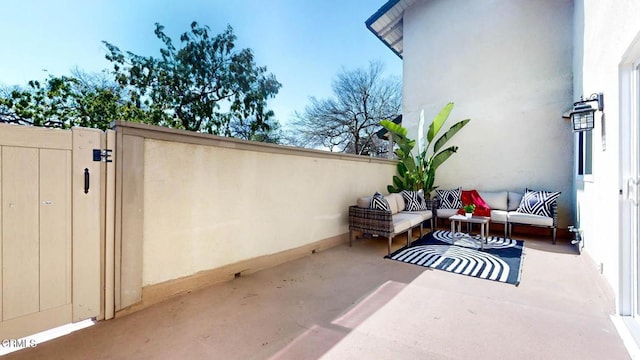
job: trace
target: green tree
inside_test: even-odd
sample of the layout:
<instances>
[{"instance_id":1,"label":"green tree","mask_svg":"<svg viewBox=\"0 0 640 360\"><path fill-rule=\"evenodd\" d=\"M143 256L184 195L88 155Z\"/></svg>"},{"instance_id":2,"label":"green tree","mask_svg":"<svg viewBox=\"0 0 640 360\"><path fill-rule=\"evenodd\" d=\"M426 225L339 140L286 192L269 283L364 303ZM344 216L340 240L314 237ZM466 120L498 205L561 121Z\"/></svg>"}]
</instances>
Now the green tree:
<instances>
[{"instance_id":1,"label":"green tree","mask_svg":"<svg viewBox=\"0 0 640 360\"><path fill-rule=\"evenodd\" d=\"M68 128L75 126L90 127L103 129L108 129L112 120L125 117L130 111L123 100L118 86L107 80L104 74L91 75L75 69L72 76L50 76L44 81L31 80L25 88L15 87L11 89L5 88L0 94L0 120L11 123Z\"/></svg>"},{"instance_id":2,"label":"green tree","mask_svg":"<svg viewBox=\"0 0 640 360\"><path fill-rule=\"evenodd\" d=\"M233 118L229 124L229 132L231 137L247 140L278 144L282 144L284 140L284 134L279 122L273 119L269 119L261 126L257 126L256 122L251 119L248 121L243 121L243 119Z\"/></svg>"},{"instance_id":3,"label":"green tree","mask_svg":"<svg viewBox=\"0 0 640 360\"><path fill-rule=\"evenodd\" d=\"M137 55L131 52L123 52L117 47L105 41L108 52L106 58L112 62L116 82L128 91L128 104L131 109L138 109L145 114L144 122L163 126L230 136L230 122L234 119L241 119L243 125L256 130L269 130L268 120L274 114L267 109L267 100L277 94L281 85L273 74L267 73L266 67L256 65L251 49L236 50L233 29L229 26L220 34L211 37L209 27L193 22L190 30L180 36L181 48L176 48L162 25L156 22L155 35L163 44L159 57Z\"/></svg>"}]
</instances>

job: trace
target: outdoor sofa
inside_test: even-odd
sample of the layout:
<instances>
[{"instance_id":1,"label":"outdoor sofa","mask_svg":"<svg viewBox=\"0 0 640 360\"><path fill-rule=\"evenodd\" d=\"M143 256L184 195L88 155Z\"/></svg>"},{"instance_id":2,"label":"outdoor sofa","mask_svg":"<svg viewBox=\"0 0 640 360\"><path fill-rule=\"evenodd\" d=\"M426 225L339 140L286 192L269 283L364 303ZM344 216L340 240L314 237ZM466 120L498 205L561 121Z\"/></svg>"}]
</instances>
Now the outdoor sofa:
<instances>
[{"instance_id":1,"label":"outdoor sofa","mask_svg":"<svg viewBox=\"0 0 640 360\"><path fill-rule=\"evenodd\" d=\"M425 202L421 192L404 192L404 194L394 193L384 196L380 195L357 198L357 204L349 207L349 243L351 247L354 232L360 232L364 235L374 235L387 238L388 242L388 252L390 255L392 239L398 234L407 233L407 246L411 244L412 230L416 228L420 228L420 237L423 233L423 223L429 220L431 230L433 227L434 212L430 206L431 202ZM384 199L388 205L388 209L379 209L374 206L382 200L379 199ZM409 198L409 202L404 200Z\"/></svg>"},{"instance_id":2,"label":"outdoor sofa","mask_svg":"<svg viewBox=\"0 0 640 360\"><path fill-rule=\"evenodd\" d=\"M505 191L488 192L484 191L477 191L477 193L484 202L490 211L490 223L497 223L504 224L504 238L511 238L513 225L522 225L547 228L551 229L553 245L556 243L557 213L557 199L561 193L557 192L540 191L525 189L524 193ZM436 190L435 204L435 227L439 219L446 219L458 213L463 204L463 191L459 188L450 190Z\"/></svg>"}]
</instances>

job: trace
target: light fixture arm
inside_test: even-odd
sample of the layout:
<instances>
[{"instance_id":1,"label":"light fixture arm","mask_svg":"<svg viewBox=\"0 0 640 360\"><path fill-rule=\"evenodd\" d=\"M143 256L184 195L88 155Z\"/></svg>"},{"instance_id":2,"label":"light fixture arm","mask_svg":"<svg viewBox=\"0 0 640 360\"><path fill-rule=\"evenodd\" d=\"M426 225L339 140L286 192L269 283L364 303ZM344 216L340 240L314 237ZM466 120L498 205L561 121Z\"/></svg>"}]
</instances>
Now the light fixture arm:
<instances>
[{"instance_id":1,"label":"light fixture arm","mask_svg":"<svg viewBox=\"0 0 640 360\"><path fill-rule=\"evenodd\" d=\"M586 99L581 96L580 100L574 103L574 107L577 105L595 101L598 103L598 111L603 111L604 109L604 98L603 93L593 93L587 98Z\"/></svg>"}]
</instances>

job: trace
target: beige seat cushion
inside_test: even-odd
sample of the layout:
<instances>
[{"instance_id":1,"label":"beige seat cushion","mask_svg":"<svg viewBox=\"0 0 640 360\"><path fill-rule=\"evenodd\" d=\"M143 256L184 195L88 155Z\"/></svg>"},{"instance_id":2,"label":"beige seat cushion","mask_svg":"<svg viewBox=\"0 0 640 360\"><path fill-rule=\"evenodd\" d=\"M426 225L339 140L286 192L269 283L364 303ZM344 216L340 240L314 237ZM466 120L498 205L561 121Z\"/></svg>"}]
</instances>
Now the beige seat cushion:
<instances>
[{"instance_id":1,"label":"beige seat cushion","mask_svg":"<svg viewBox=\"0 0 640 360\"><path fill-rule=\"evenodd\" d=\"M531 225L546 226L550 227L553 226L553 218L544 216L522 213L514 211L510 211L507 216L509 223L515 223Z\"/></svg>"},{"instance_id":2,"label":"beige seat cushion","mask_svg":"<svg viewBox=\"0 0 640 360\"><path fill-rule=\"evenodd\" d=\"M433 216L433 212L430 210L427 210L423 211L411 211L409 212L405 211L401 213L406 213L414 215L420 215L424 221L431 219Z\"/></svg>"},{"instance_id":3,"label":"beige seat cushion","mask_svg":"<svg viewBox=\"0 0 640 360\"><path fill-rule=\"evenodd\" d=\"M459 209L438 209L437 212L437 217L440 218L448 218L453 215L457 214Z\"/></svg>"},{"instance_id":4,"label":"beige seat cushion","mask_svg":"<svg viewBox=\"0 0 640 360\"><path fill-rule=\"evenodd\" d=\"M507 216L508 212L505 210L492 210L491 213L491 222L502 223L506 223L507 221Z\"/></svg>"},{"instance_id":5,"label":"beige seat cushion","mask_svg":"<svg viewBox=\"0 0 640 360\"><path fill-rule=\"evenodd\" d=\"M392 214L394 214L404 210L405 208L405 203L403 198L401 194L397 193L393 193L386 196L385 197L389 203L391 208L392 208ZM392 204L392 202L395 206L395 210L394 212L394 207Z\"/></svg>"},{"instance_id":6,"label":"beige seat cushion","mask_svg":"<svg viewBox=\"0 0 640 360\"><path fill-rule=\"evenodd\" d=\"M366 197L362 197L358 198L356 203L358 207L363 208L369 208L371 203L372 197L370 196Z\"/></svg>"},{"instance_id":7,"label":"beige seat cushion","mask_svg":"<svg viewBox=\"0 0 640 360\"><path fill-rule=\"evenodd\" d=\"M507 210L508 206L508 192L504 191L496 192L484 192L478 191L478 193L485 202L486 202L490 209L495 210Z\"/></svg>"},{"instance_id":8,"label":"beige seat cushion","mask_svg":"<svg viewBox=\"0 0 640 360\"><path fill-rule=\"evenodd\" d=\"M405 207L404 200L400 194L394 193L383 197L388 203L392 214L395 214L399 212L404 210ZM356 203L358 207L365 208L370 208L372 199L371 195L366 197L361 197L357 199Z\"/></svg>"},{"instance_id":9,"label":"beige seat cushion","mask_svg":"<svg viewBox=\"0 0 640 360\"><path fill-rule=\"evenodd\" d=\"M387 200L388 203L391 211L391 214L395 214L398 213L399 209L398 208L397 200L392 194L390 195L384 196L384 199Z\"/></svg>"},{"instance_id":10,"label":"beige seat cushion","mask_svg":"<svg viewBox=\"0 0 640 360\"><path fill-rule=\"evenodd\" d=\"M393 218L393 232L397 234L397 233L401 233L406 231L412 227L411 220L410 218L406 218L396 217L400 214L396 214Z\"/></svg>"},{"instance_id":11,"label":"beige seat cushion","mask_svg":"<svg viewBox=\"0 0 640 360\"><path fill-rule=\"evenodd\" d=\"M407 212L401 212L394 215L393 216L393 221L395 225L396 221L402 222L407 221L409 222L411 227L419 225L420 223L424 221L422 216L419 214L415 214Z\"/></svg>"},{"instance_id":12,"label":"beige seat cushion","mask_svg":"<svg viewBox=\"0 0 640 360\"><path fill-rule=\"evenodd\" d=\"M523 194L514 192L509 192L508 199L508 209L509 211L513 211L515 210L519 207Z\"/></svg>"}]
</instances>

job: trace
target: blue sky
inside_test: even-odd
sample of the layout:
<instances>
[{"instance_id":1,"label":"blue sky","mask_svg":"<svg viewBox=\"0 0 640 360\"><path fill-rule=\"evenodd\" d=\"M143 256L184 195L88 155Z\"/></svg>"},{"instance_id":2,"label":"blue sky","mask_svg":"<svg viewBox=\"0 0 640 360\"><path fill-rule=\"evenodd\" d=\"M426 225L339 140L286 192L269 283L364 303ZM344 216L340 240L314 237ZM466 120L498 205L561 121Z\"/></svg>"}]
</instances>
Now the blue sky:
<instances>
[{"instance_id":1,"label":"blue sky","mask_svg":"<svg viewBox=\"0 0 640 360\"><path fill-rule=\"evenodd\" d=\"M369 31L363 22L387 0L223 0L57 0L24 0L20 1L2 1L0 8L0 85L25 85L28 80L46 78L45 68L52 75L66 75L74 66L91 73L112 68L105 58L106 51L101 41L105 40L125 50L142 55L156 55L161 44L153 34L154 22L160 22L177 45L180 34L188 30L193 20L210 27L213 33L219 33L230 23L238 37L237 46L253 48L257 64L266 66L283 85L275 99L270 100L269 105L276 113L277 119L286 124L294 110L303 111L310 96L325 98L331 96L331 81L339 70L366 67L370 61L382 61L388 75L401 75L402 61Z\"/></svg>"}]
</instances>

